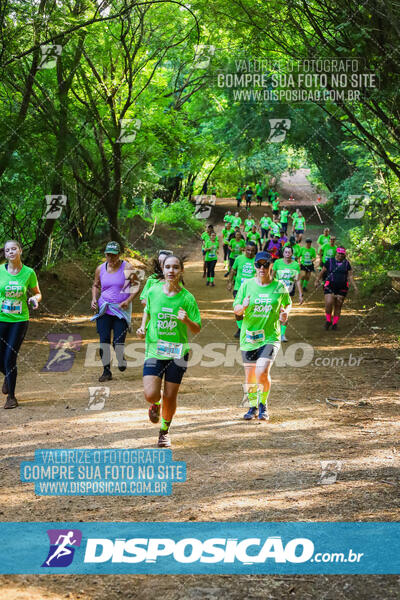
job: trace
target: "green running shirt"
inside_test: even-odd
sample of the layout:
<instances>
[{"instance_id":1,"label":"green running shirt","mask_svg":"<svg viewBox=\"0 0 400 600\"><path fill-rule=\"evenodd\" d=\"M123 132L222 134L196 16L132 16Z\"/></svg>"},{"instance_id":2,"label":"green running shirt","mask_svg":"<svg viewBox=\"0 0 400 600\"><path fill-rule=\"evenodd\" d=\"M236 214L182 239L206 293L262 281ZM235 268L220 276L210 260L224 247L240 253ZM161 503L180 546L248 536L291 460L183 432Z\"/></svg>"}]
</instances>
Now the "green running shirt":
<instances>
[{"instance_id":1,"label":"green running shirt","mask_svg":"<svg viewBox=\"0 0 400 600\"><path fill-rule=\"evenodd\" d=\"M258 285L256 278L245 281L240 287L236 296L233 306L243 304L244 299L250 295L250 303L244 312L240 338L240 348L245 351L257 349L267 344L276 344L280 342L280 324L279 317L281 307L286 307L291 305L291 301L286 286L275 280L265 286Z\"/></svg>"},{"instance_id":2,"label":"green running shirt","mask_svg":"<svg viewBox=\"0 0 400 600\"><path fill-rule=\"evenodd\" d=\"M0 321L14 323L14 322L29 321L29 310L27 302L27 290L33 288L38 285L37 277L33 269L24 264L17 275L13 275L9 274L5 264L0 266Z\"/></svg>"},{"instance_id":3,"label":"green running shirt","mask_svg":"<svg viewBox=\"0 0 400 600\"><path fill-rule=\"evenodd\" d=\"M145 358L155 358L163 360L183 358L190 348L188 341L188 326L181 321L177 317L180 308L186 311L189 318L193 321L201 325L201 319L199 309L194 296L183 287L176 295L170 297L165 294L162 286L153 286L149 291L144 311L151 317L147 324L145 343Z\"/></svg>"}]
</instances>

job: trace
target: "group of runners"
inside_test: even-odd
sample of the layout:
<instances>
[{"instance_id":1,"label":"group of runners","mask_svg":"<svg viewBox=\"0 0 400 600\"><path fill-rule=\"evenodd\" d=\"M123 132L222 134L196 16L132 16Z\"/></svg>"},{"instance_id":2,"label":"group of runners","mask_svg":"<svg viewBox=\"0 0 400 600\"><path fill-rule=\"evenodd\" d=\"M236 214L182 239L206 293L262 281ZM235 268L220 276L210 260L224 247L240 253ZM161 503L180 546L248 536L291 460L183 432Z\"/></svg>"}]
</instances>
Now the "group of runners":
<instances>
[{"instance_id":1,"label":"group of runners","mask_svg":"<svg viewBox=\"0 0 400 600\"><path fill-rule=\"evenodd\" d=\"M306 229L305 219L299 210L292 212L292 235L287 239L287 209L283 208L271 218L265 213L258 224L249 213L243 222L238 214L225 213L222 240L228 289L233 292L233 311L237 325L236 335L240 340L249 408L244 417L245 421L256 417L263 421L268 419L268 400L271 384L270 370L282 341L286 341L286 329L293 298L297 288L300 305L317 261L317 254L310 237L301 246L302 236ZM144 397L149 404L148 414L151 423L160 423L158 447L171 447L169 431L176 408L179 388L189 360L188 331L195 335L201 331L200 311L194 297L184 286L184 261L170 250L161 250L153 262L153 272L148 278L139 297L143 306L143 318L136 335L145 339L145 356L143 368ZM141 285L130 263L124 260L118 242L109 242L105 249L105 261L95 270L91 305L100 341L100 353L103 369L99 382L112 380L110 346L114 347L119 371L127 368L124 352L125 339L131 325L132 300L139 294ZM35 310L42 298L35 271L22 263L22 247L16 240L8 240L4 247L5 263L0 266L0 369L4 375L2 390L7 397L4 408L15 408L18 404L15 395L17 372L17 356L28 326L30 305ZM319 270L315 280L316 287L324 282L326 310L325 328L336 329L349 281L356 288L345 249L336 245L336 239L326 228L318 239ZM219 249L218 237L212 225L208 225L202 239L206 285L215 287L215 271Z\"/></svg>"},{"instance_id":2,"label":"group of runners","mask_svg":"<svg viewBox=\"0 0 400 600\"><path fill-rule=\"evenodd\" d=\"M236 198L236 204L239 209L244 199L246 206L248 210L251 206L251 204L254 197L258 206L261 206L264 199L273 205L277 202L279 203L279 199L278 192L270 187L267 191L265 184L260 181L258 181L255 186L255 190L251 185L244 186L243 184L239 186L237 191ZM291 199L295 200L294 199L291 194Z\"/></svg>"}]
</instances>

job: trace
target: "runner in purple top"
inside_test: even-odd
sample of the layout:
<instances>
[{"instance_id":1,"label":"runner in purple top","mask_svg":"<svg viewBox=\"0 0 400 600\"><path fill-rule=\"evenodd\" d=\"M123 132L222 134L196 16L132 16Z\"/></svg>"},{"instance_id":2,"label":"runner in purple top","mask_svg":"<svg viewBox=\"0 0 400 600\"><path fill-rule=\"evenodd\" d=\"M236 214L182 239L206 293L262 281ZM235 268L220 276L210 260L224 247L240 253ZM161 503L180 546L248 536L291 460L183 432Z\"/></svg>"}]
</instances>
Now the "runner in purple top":
<instances>
[{"instance_id":1,"label":"runner in purple top","mask_svg":"<svg viewBox=\"0 0 400 600\"><path fill-rule=\"evenodd\" d=\"M106 261L97 267L92 290L92 299L91 308L99 312L91 319L96 321L97 331L100 337L100 354L103 366L103 372L99 379L100 382L111 380L112 376L110 368L111 358L110 354L111 334L113 330L113 345L117 358L119 371L124 371L126 367L126 361L124 357L124 345L127 332L130 327L131 317L131 302L140 290L140 283L135 275L132 265L121 259L121 251L118 242L109 242L105 249ZM100 298L98 295L101 289Z\"/></svg>"}]
</instances>

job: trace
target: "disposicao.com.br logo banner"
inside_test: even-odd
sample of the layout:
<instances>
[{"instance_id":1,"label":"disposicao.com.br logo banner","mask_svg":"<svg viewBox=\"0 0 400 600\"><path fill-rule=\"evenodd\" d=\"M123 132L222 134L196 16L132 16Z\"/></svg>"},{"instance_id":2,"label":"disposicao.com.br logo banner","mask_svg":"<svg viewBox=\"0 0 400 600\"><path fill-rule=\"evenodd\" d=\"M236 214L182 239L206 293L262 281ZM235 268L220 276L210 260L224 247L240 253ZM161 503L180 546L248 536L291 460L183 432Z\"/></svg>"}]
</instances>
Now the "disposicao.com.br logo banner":
<instances>
[{"instance_id":1,"label":"disposicao.com.br logo banner","mask_svg":"<svg viewBox=\"0 0 400 600\"><path fill-rule=\"evenodd\" d=\"M48 573L93 574L300 574L400 574L400 523L347 523L256 523L252 522L180 523L49 523L36 523L0 523L2 544L0 550L0 574L44 574Z\"/></svg>"}]
</instances>

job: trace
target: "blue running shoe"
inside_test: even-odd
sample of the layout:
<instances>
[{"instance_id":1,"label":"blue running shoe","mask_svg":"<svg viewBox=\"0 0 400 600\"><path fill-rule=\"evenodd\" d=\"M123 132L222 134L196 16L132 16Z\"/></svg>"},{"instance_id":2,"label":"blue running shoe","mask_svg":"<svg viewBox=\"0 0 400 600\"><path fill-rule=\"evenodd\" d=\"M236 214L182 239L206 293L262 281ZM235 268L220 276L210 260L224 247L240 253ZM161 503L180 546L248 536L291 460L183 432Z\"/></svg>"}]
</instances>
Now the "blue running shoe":
<instances>
[{"instance_id":1,"label":"blue running shoe","mask_svg":"<svg viewBox=\"0 0 400 600\"><path fill-rule=\"evenodd\" d=\"M267 410L266 405L265 405L261 403L259 405L259 410L258 419L261 420L269 420L269 416Z\"/></svg>"},{"instance_id":2,"label":"blue running shoe","mask_svg":"<svg viewBox=\"0 0 400 600\"><path fill-rule=\"evenodd\" d=\"M251 406L248 411L243 417L245 420L249 420L253 419L256 415L257 411L257 407L255 406Z\"/></svg>"}]
</instances>

